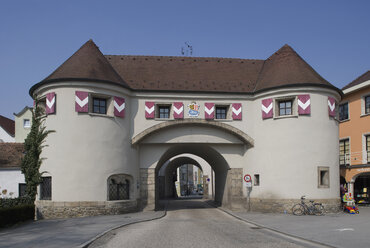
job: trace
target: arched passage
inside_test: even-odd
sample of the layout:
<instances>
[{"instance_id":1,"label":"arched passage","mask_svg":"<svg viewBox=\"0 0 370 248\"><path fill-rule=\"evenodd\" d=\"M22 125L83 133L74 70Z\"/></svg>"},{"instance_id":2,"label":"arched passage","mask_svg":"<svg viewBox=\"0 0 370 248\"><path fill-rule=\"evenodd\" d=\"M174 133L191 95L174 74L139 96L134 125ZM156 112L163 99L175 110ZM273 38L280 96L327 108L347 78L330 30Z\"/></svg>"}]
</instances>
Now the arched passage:
<instances>
[{"instance_id":1,"label":"arched passage","mask_svg":"<svg viewBox=\"0 0 370 248\"><path fill-rule=\"evenodd\" d=\"M202 171L202 168L198 162L194 159L190 157L184 156L179 156L181 157L176 157L165 162L161 168L158 173L159 181L159 196L160 198L164 198L175 197L176 195L175 181L177 180L177 168L183 165L188 164L194 165L201 169Z\"/></svg>"},{"instance_id":2,"label":"arched passage","mask_svg":"<svg viewBox=\"0 0 370 248\"><path fill-rule=\"evenodd\" d=\"M167 161L176 156L180 154L186 153L193 154L202 158L211 166L215 173L215 202L222 205L224 198L228 196L225 191L228 171L230 167L222 155L217 151L210 146L205 144L177 144L179 145L174 145L165 152L161 157L156 166L155 171L156 178L155 176L156 183L155 194L156 206L160 197L160 187L159 178L158 178L160 169L165 165ZM173 166L181 165L183 163L190 162L188 163L199 164L191 158L185 157L181 157L173 161L175 161Z\"/></svg>"},{"instance_id":3,"label":"arched passage","mask_svg":"<svg viewBox=\"0 0 370 248\"><path fill-rule=\"evenodd\" d=\"M370 192L369 194L370 186L370 172L366 172L364 173L360 173L354 176L352 180L354 182L353 187L353 195L356 202L356 203L361 204L370 204Z\"/></svg>"},{"instance_id":4,"label":"arched passage","mask_svg":"<svg viewBox=\"0 0 370 248\"><path fill-rule=\"evenodd\" d=\"M182 154L191 154L199 157L208 163L214 172L215 189L214 199L216 203L229 207L239 208L243 203L242 199L243 197L242 178L244 163L243 158L245 154L253 145L253 139L238 129L224 123L214 122L184 120L182 121L164 122L150 127L133 138L132 143L139 151L140 175L140 195L143 209L153 209L158 206L160 187L159 172L163 166L167 166L173 158Z\"/></svg>"}]
</instances>

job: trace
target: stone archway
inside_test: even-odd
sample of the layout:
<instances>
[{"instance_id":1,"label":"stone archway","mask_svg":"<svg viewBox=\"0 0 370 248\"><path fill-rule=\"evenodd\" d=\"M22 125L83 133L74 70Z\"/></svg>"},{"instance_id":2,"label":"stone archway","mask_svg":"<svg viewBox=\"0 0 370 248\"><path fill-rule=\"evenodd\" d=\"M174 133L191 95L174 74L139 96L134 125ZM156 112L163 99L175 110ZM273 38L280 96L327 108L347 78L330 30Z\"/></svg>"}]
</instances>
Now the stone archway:
<instances>
[{"instance_id":1,"label":"stone archway","mask_svg":"<svg viewBox=\"0 0 370 248\"><path fill-rule=\"evenodd\" d=\"M185 164L190 164L195 166L199 168L203 171L202 166L195 159L190 157L185 154L186 155L182 155L175 157L172 159L165 162L159 171L159 186L160 188L159 193L159 197L162 198L167 198L176 196L175 192L176 190L173 176L176 174L176 169L181 166Z\"/></svg>"},{"instance_id":2,"label":"stone archway","mask_svg":"<svg viewBox=\"0 0 370 248\"><path fill-rule=\"evenodd\" d=\"M215 128L220 129L225 132L229 133L235 136L239 139L244 143L250 147L254 147L254 140L248 135L239 129L227 124L220 122L213 122L204 120L196 119L187 119L183 120L178 120L162 122L147 129L138 134L133 138L131 142L134 146L138 144L143 140L149 136L153 134L169 128L180 126L203 126Z\"/></svg>"},{"instance_id":3,"label":"stone archway","mask_svg":"<svg viewBox=\"0 0 370 248\"><path fill-rule=\"evenodd\" d=\"M158 172L167 161L174 157L184 153L192 154L204 159L212 168L215 173L215 202L229 208L241 208L243 194L242 185L243 163L245 154L254 144L253 139L238 129L224 123L200 120L184 120L182 121L168 121L152 126L134 137L131 143L139 150L140 182L140 196L143 209L155 209L159 199Z\"/></svg>"}]
</instances>

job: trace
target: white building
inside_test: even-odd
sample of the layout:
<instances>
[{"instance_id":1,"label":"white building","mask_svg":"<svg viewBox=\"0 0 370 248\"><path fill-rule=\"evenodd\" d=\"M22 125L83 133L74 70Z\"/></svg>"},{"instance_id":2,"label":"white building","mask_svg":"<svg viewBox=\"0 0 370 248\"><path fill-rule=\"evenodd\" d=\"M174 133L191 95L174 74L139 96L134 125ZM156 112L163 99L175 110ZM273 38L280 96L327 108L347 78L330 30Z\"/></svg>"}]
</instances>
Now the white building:
<instances>
[{"instance_id":1,"label":"white building","mask_svg":"<svg viewBox=\"0 0 370 248\"><path fill-rule=\"evenodd\" d=\"M141 209L154 209L159 199L169 188L161 187L159 171L177 156L191 154L202 158L211 166L214 173L214 201L230 209L245 209L247 205L247 190L243 179L248 173L253 179L250 197L252 209L262 211L279 211L290 210L293 204L303 195L323 202L328 209L339 207L339 195L338 134L338 122L336 118L336 105L340 101L342 92L324 79L287 44L267 59L242 59L148 56L103 55L95 44L90 40L50 75L30 89L30 95L38 97L46 107L46 127L57 132L48 135L47 145L42 154L46 158L40 171L46 171L45 182L40 188L40 200L36 202L40 214L45 218L116 213ZM173 167L180 166L190 157L185 157L173 162ZM321 180L324 173L331 180Z\"/></svg>"},{"instance_id":2,"label":"white building","mask_svg":"<svg viewBox=\"0 0 370 248\"><path fill-rule=\"evenodd\" d=\"M31 129L32 121L32 108L27 106L26 106L18 113L14 113L15 119L15 142L19 142L23 143L29 133Z\"/></svg>"},{"instance_id":3,"label":"white building","mask_svg":"<svg viewBox=\"0 0 370 248\"><path fill-rule=\"evenodd\" d=\"M0 143L0 197L5 197L14 198L23 195L25 190L25 181L24 176L21 172L20 165L23 154L23 144L15 143Z\"/></svg>"},{"instance_id":4,"label":"white building","mask_svg":"<svg viewBox=\"0 0 370 248\"><path fill-rule=\"evenodd\" d=\"M0 115L0 143L5 142L14 142L15 140L15 126L14 121L10 119Z\"/></svg>"}]
</instances>

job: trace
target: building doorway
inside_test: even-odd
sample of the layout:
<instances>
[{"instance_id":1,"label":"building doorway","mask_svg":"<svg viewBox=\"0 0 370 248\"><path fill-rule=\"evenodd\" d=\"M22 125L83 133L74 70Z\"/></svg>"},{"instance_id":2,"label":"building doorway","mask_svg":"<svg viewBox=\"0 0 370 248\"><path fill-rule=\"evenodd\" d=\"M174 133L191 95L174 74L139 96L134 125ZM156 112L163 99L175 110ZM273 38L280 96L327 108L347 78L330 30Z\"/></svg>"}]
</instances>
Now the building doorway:
<instances>
[{"instance_id":1,"label":"building doorway","mask_svg":"<svg viewBox=\"0 0 370 248\"><path fill-rule=\"evenodd\" d=\"M357 177L354 184L354 198L357 204L365 205L369 205L370 203L369 191L370 189L370 173L365 173L367 174L362 174Z\"/></svg>"}]
</instances>

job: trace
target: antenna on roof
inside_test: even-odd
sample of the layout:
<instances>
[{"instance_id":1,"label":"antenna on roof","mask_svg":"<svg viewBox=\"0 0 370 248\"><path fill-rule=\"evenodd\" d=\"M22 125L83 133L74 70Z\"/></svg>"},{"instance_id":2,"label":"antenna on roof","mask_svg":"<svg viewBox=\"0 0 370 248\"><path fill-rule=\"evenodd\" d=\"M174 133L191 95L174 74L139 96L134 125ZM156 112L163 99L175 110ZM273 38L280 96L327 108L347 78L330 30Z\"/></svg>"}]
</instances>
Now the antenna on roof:
<instances>
[{"instance_id":1,"label":"antenna on roof","mask_svg":"<svg viewBox=\"0 0 370 248\"><path fill-rule=\"evenodd\" d=\"M187 56L192 56L193 52L193 48L188 42L184 42L186 46L184 50L184 47L181 47L181 54Z\"/></svg>"}]
</instances>

